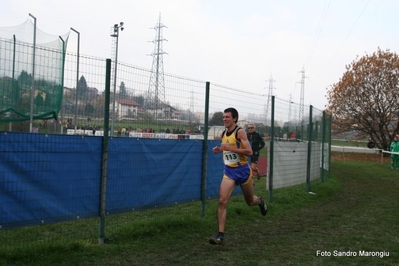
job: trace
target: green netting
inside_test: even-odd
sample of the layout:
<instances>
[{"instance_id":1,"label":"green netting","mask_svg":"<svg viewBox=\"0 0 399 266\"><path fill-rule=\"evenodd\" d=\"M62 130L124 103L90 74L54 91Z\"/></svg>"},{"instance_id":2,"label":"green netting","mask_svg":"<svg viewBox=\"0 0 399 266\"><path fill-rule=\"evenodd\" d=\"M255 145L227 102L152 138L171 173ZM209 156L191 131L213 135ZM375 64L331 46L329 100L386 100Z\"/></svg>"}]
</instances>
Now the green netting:
<instances>
[{"instance_id":1,"label":"green netting","mask_svg":"<svg viewBox=\"0 0 399 266\"><path fill-rule=\"evenodd\" d=\"M47 34L38 29L34 30L34 24L31 20L27 20L26 22L20 25L12 27L0 27L0 122L8 122L29 120L32 116L34 120L41 119L48 119L52 118L57 119L58 114L61 107L63 92L63 71L66 47L69 34L57 36Z\"/></svg>"}]
</instances>

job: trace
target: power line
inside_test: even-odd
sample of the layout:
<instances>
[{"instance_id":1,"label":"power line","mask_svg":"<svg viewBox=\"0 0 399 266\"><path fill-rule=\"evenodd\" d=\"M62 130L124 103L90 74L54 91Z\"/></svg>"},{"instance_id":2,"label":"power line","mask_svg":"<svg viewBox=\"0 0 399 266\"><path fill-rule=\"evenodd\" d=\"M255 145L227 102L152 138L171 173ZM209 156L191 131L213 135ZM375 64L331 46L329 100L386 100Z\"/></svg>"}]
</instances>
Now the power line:
<instances>
[{"instance_id":1,"label":"power line","mask_svg":"<svg viewBox=\"0 0 399 266\"><path fill-rule=\"evenodd\" d=\"M351 34L356 25L370 1L371 0L368 0L364 7L363 8L361 12L357 18L355 22L348 33L344 40L340 46L331 59L323 70L317 75L316 74L316 78L320 76L328 67L335 58L345 43L348 38Z\"/></svg>"},{"instance_id":2,"label":"power line","mask_svg":"<svg viewBox=\"0 0 399 266\"><path fill-rule=\"evenodd\" d=\"M316 46L319 39L320 33L323 27L324 22L328 12L331 0L327 0L329 1L325 3L322 14L320 18L319 22L314 39L309 51L307 58L305 62L305 67L307 67L310 62L314 51Z\"/></svg>"}]
</instances>

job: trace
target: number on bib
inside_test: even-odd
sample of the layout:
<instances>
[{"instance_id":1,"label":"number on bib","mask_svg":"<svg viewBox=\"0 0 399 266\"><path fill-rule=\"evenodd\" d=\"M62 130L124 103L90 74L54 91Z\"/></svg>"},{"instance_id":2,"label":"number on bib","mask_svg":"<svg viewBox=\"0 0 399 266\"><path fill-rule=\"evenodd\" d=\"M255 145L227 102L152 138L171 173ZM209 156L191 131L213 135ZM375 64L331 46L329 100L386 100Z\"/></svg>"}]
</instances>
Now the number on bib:
<instances>
[{"instance_id":1,"label":"number on bib","mask_svg":"<svg viewBox=\"0 0 399 266\"><path fill-rule=\"evenodd\" d=\"M239 155L236 153L232 153L234 152L226 151L228 152L224 152L224 164L227 165L237 163L240 161Z\"/></svg>"}]
</instances>

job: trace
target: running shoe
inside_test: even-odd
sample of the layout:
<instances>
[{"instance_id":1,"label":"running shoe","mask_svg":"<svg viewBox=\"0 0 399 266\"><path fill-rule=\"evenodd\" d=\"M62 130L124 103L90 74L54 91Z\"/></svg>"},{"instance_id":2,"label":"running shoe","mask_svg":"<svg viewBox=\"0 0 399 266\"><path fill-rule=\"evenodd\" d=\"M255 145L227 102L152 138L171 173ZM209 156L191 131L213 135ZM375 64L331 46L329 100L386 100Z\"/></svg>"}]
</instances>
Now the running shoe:
<instances>
[{"instance_id":1,"label":"running shoe","mask_svg":"<svg viewBox=\"0 0 399 266\"><path fill-rule=\"evenodd\" d=\"M267 206L264 201L262 197L260 197L258 198L262 201L261 202L258 206L260 207L261 214L264 216L266 216L267 212L268 211Z\"/></svg>"},{"instance_id":2,"label":"running shoe","mask_svg":"<svg viewBox=\"0 0 399 266\"><path fill-rule=\"evenodd\" d=\"M209 243L215 245L225 245L225 243L224 236L223 236L219 234L214 238L210 238L209 241Z\"/></svg>"},{"instance_id":3,"label":"running shoe","mask_svg":"<svg viewBox=\"0 0 399 266\"><path fill-rule=\"evenodd\" d=\"M267 174L265 174L257 176L258 181L261 177L267 177Z\"/></svg>"}]
</instances>

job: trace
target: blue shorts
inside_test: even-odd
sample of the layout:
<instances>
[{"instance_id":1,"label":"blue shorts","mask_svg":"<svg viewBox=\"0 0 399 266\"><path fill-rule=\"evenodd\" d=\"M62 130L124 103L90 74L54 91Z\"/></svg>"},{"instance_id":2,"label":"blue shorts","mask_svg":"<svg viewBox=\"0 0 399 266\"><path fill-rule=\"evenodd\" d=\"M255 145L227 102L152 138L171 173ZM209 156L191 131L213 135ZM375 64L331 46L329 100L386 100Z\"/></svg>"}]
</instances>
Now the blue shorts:
<instances>
[{"instance_id":1,"label":"blue shorts","mask_svg":"<svg viewBox=\"0 0 399 266\"><path fill-rule=\"evenodd\" d=\"M235 181L236 185L244 185L250 182L252 179L251 180L252 175L252 171L248 163L237 167L233 167L225 166L224 170L224 174L223 178L231 179Z\"/></svg>"}]
</instances>

